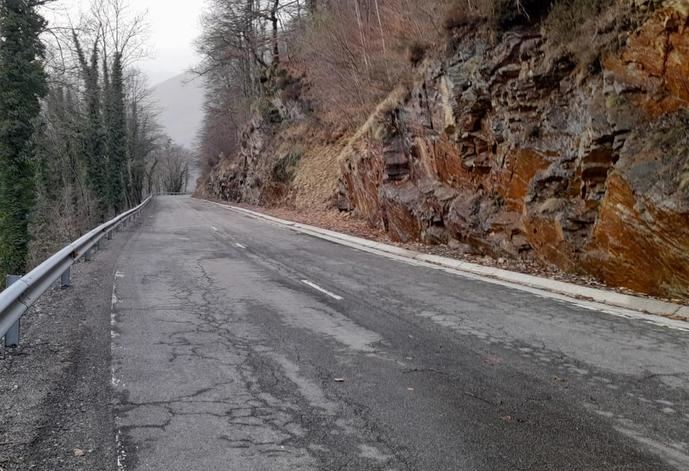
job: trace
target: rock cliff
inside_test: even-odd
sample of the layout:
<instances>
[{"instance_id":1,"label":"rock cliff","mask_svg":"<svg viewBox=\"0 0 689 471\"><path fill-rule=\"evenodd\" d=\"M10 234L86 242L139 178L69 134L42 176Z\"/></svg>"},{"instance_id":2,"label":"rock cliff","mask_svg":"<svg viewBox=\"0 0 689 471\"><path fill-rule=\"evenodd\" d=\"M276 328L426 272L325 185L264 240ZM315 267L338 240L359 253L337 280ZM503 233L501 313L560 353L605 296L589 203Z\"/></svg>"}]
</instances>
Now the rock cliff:
<instances>
[{"instance_id":1,"label":"rock cliff","mask_svg":"<svg viewBox=\"0 0 689 471\"><path fill-rule=\"evenodd\" d=\"M665 297L689 299L689 191L685 177L689 154L689 1L670 1L640 16L641 20L625 30L611 31L620 47L601 49L588 64L553 48L541 28L527 27L505 32L497 39L477 22L466 21L454 27L447 54L441 59L429 59L419 65L416 83L393 91L355 135L320 150L338 157L321 160L320 201L364 218L374 227L384 228L394 240L454 245L470 252L502 257L537 258L567 271L592 275L607 283ZM254 119L245 133L241 156L216 168L201 187L205 195L258 204L272 204L301 191L296 179L304 165L313 165L313 157L300 161L293 151L304 141L293 131L314 132L299 122L308 111L301 101L285 99L284 93ZM637 1L635 7L643 12L645 1Z\"/></svg>"}]
</instances>

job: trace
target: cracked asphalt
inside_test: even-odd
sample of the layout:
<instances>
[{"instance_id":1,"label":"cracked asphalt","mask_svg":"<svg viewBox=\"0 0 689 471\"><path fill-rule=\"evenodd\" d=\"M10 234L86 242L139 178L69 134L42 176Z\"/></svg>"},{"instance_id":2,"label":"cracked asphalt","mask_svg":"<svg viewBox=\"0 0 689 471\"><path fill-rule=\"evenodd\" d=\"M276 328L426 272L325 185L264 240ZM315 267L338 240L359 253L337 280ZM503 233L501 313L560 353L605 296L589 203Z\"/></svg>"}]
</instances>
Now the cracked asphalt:
<instances>
[{"instance_id":1,"label":"cracked asphalt","mask_svg":"<svg viewBox=\"0 0 689 471\"><path fill-rule=\"evenodd\" d=\"M689 332L622 318L516 290L374 256L240 215L203 201L182 197L159 197L140 228L129 241L117 263L112 314L112 374L119 469L140 470L689 470Z\"/></svg>"},{"instance_id":2,"label":"cracked asphalt","mask_svg":"<svg viewBox=\"0 0 689 471\"><path fill-rule=\"evenodd\" d=\"M74 266L72 289L48 292L24 319L24 336L20 350L0 350L0 470L158 471L255 470L688 470L689 462L689 331L593 311L578 305L368 254L240 215L213 204L184 197L158 197L143 218L116 237L88 263Z\"/></svg>"}]
</instances>

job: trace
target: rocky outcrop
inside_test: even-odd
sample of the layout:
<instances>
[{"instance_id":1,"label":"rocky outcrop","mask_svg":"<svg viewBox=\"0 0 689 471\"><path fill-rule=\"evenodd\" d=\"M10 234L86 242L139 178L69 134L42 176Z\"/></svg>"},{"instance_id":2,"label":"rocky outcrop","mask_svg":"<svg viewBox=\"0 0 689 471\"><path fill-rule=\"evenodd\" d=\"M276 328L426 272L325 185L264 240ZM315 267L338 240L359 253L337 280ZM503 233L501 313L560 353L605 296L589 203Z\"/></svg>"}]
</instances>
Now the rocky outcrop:
<instances>
[{"instance_id":1,"label":"rocky outcrop","mask_svg":"<svg viewBox=\"0 0 689 471\"><path fill-rule=\"evenodd\" d=\"M639 15L640 21L617 21L622 30L603 25L601 34L620 45L585 64L555 47L539 26L521 25L497 39L480 21L457 21L445 60L428 59L418 67L418 79L412 87L399 87L383 102L353 137L330 136L319 124L302 92L306 81L283 72L273 78L274 93L254 106L250 123L244 129L239 153L221 161L200 184L199 191L203 196L259 205L290 205L304 208L333 206L364 218L371 226L386 230L393 240L449 244L475 254L540 260L571 272L592 275L609 284L660 296L689 299L689 0L630 0L627 4ZM591 44L586 51L599 50L601 44Z\"/></svg>"},{"instance_id":2,"label":"rocky outcrop","mask_svg":"<svg viewBox=\"0 0 689 471\"><path fill-rule=\"evenodd\" d=\"M465 25L455 31L454 45L445 61L426 63L422 78L409 90L396 90L349 143L339 158L341 177L336 201L341 210L356 212L375 226L384 227L395 240L460 245L470 251L497 256L535 257L569 271L591 274L606 282L656 295L689 299L689 191L682 186L682 172L689 160L689 3L671 0L648 16L639 28L629 34L621 49L606 54L585 75L570 56L549 54L547 39L538 31L507 32L498 42L475 26Z\"/></svg>"},{"instance_id":3,"label":"rocky outcrop","mask_svg":"<svg viewBox=\"0 0 689 471\"><path fill-rule=\"evenodd\" d=\"M299 142L304 132L295 132L306 119L309 112L309 104L302 96L303 79L291 75L283 69L274 77L269 77L267 88L273 89L266 96L254 104L250 114L251 118L243 129L239 141L241 146L237 154L221 158L219 164L200 180L197 190L199 196L258 205L269 205L284 201L290 192L295 170L302 156L303 149Z\"/></svg>"},{"instance_id":4,"label":"rocky outcrop","mask_svg":"<svg viewBox=\"0 0 689 471\"><path fill-rule=\"evenodd\" d=\"M266 81L266 96L252 106L249 122L243 128L239 141L240 147L235 154L221 157L219 163L198 181L196 194L202 197L263 206L288 206L304 209L322 210L326 207L332 207L339 176L335 162L343 146L342 139L317 120L306 92L309 87L303 76L282 69Z\"/></svg>"}]
</instances>

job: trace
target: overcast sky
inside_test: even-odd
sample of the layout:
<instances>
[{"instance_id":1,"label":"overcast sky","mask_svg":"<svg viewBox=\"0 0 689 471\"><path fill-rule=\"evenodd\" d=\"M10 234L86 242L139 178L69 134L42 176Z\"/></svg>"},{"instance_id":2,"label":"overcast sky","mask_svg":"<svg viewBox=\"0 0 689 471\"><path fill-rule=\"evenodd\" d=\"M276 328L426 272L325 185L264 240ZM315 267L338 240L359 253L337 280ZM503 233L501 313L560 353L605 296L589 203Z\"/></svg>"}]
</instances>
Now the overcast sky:
<instances>
[{"instance_id":1,"label":"overcast sky","mask_svg":"<svg viewBox=\"0 0 689 471\"><path fill-rule=\"evenodd\" d=\"M135 12L148 11L150 57L143 60L138 66L148 75L150 85L155 85L167 79L184 72L198 62L198 57L194 50L193 42L200 33L200 18L205 4L205 0L130 0L129 4ZM89 11L90 0L58 0L50 6L50 11L46 12L46 16L49 20L61 22L68 15L76 21L80 15L80 11Z\"/></svg>"}]
</instances>

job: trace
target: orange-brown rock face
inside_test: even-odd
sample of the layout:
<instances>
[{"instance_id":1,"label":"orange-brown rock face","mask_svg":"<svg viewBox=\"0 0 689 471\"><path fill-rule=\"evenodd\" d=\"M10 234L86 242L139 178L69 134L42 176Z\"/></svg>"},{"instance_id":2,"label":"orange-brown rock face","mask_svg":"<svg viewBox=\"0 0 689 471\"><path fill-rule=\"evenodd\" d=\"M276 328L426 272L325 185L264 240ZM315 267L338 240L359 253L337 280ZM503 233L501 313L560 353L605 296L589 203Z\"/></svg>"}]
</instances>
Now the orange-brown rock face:
<instances>
[{"instance_id":1,"label":"orange-brown rock face","mask_svg":"<svg viewBox=\"0 0 689 471\"><path fill-rule=\"evenodd\" d=\"M386 229L393 240L442 244L456 242L475 253L540 259L569 271L591 274L608 283L653 294L689 299L689 157L689 0L667 0L626 38L626 45L601 60L602 70L585 76L569 56L555 58L540 31L506 32L498 42L476 26L466 25L457 30L453 47L445 60L425 64L414 88L395 91L350 141L337 160L340 176L335 202L342 211L354 211L373 226ZM213 197L259 204L283 202L295 183L283 180L286 165L293 161L292 149L304 140L295 130L310 108L299 100L287 103L277 98L245 128L240 154L216 167L202 185L201 193ZM634 5L652 4L641 0Z\"/></svg>"},{"instance_id":2,"label":"orange-brown rock face","mask_svg":"<svg viewBox=\"0 0 689 471\"><path fill-rule=\"evenodd\" d=\"M603 70L580 82L574 64L566 57L544 64L545 39L534 33L507 33L497 45L478 34L467 34L443 63L429 64L422 80L395 106L379 111L341 157L341 209L356 211L377 226L385 227L394 239L444 243L455 239L481 253L539 258L567 270L592 274L609 283L657 295L689 299L689 192L680 184L689 156L689 4L682 0L668 2L628 37L627 46L603 60Z\"/></svg>"},{"instance_id":3,"label":"orange-brown rock face","mask_svg":"<svg viewBox=\"0 0 689 471\"><path fill-rule=\"evenodd\" d=\"M627 46L619 56L606 58L606 67L615 77L618 84L638 88L635 98L637 104L647 112L656 117L666 113L675 111L689 104L689 48L689 7L684 0L671 2L675 7L661 9L642 27L630 37Z\"/></svg>"},{"instance_id":4,"label":"orange-brown rock face","mask_svg":"<svg viewBox=\"0 0 689 471\"><path fill-rule=\"evenodd\" d=\"M689 193L681 189L681 170L686 163L689 147L689 113L680 113L661 119L643 132L629 138L619 165L608 179L606 192L590 242L585 263L588 271L609 282L653 294L687 298L689 285Z\"/></svg>"},{"instance_id":5,"label":"orange-brown rock face","mask_svg":"<svg viewBox=\"0 0 689 471\"><path fill-rule=\"evenodd\" d=\"M615 175L610 178L608 193L600 211L599 222L596 226L586 263L588 271L613 284L624 286L651 294L686 298L689 284L689 274L686 269L689 264L689 217L670 208L663 207L636 197L631 188L620 176Z\"/></svg>"}]
</instances>

